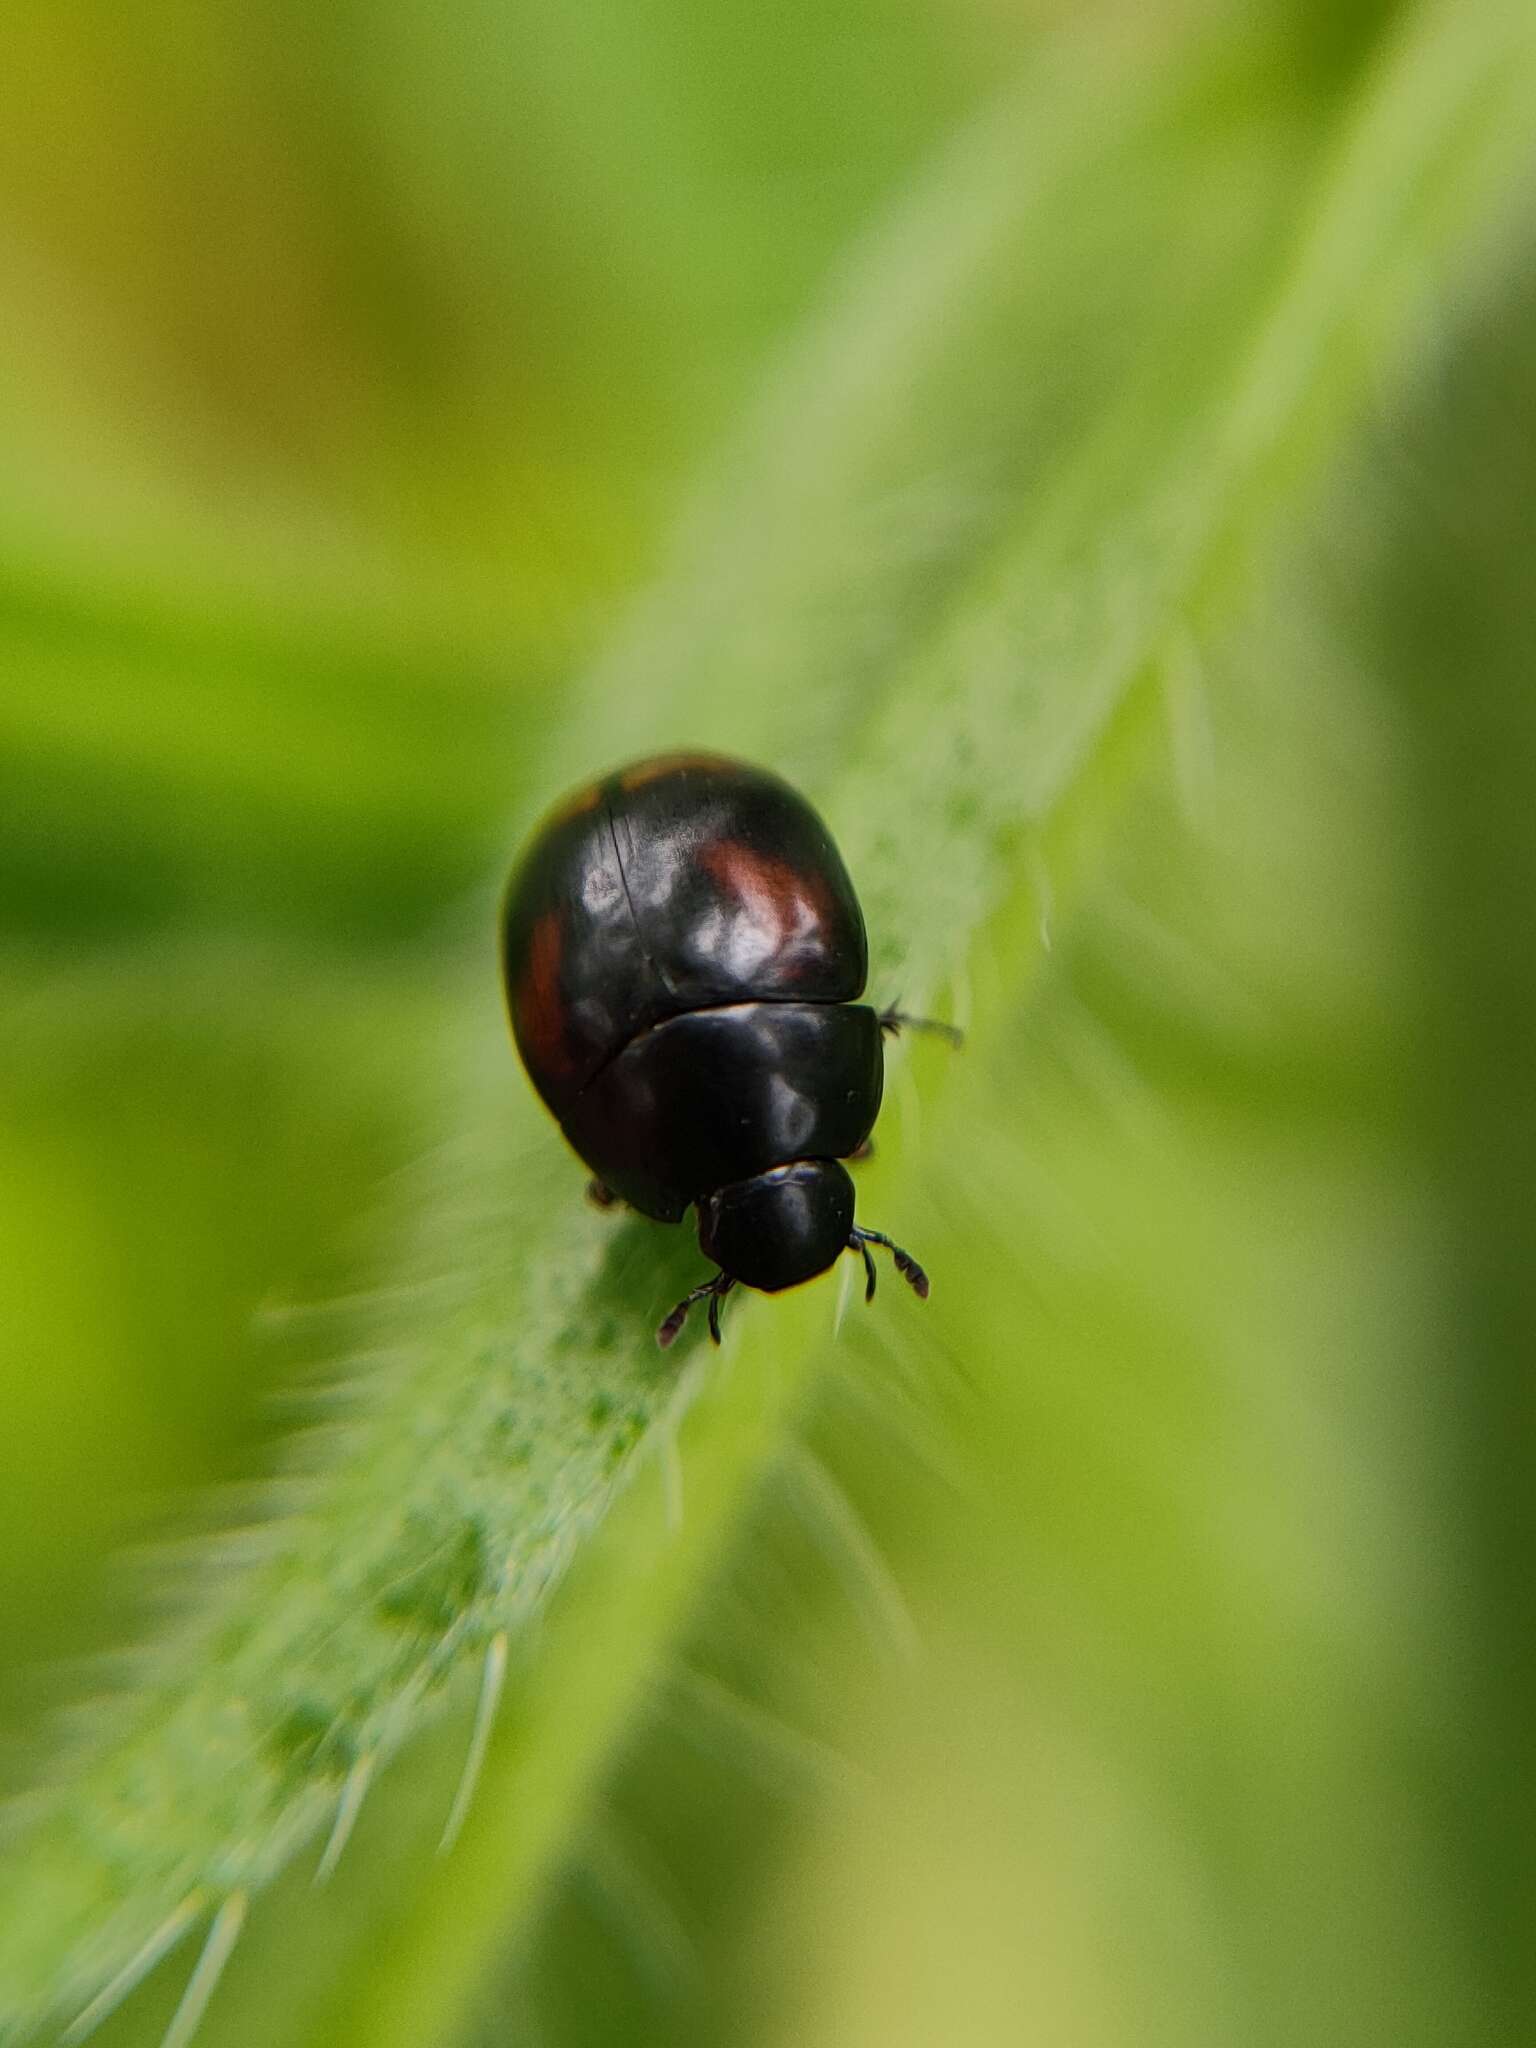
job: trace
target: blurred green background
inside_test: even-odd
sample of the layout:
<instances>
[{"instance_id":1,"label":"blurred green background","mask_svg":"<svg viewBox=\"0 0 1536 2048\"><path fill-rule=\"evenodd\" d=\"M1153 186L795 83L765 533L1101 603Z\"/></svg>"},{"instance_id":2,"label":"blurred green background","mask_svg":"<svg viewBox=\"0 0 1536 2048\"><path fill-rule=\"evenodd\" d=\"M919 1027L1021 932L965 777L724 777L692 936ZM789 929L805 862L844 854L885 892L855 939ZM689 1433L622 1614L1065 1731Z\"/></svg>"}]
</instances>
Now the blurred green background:
<instances>
[{"instance_id":1,"label":"blurred green background","mask_svg":"<svg viewBox=\"0 0 1536 2048\"><path fill-rule=\"evenodd\" d=\"M947 10L681 7L271 7L44 7L7 16L0 90L4 475L0 480L0 914L4 959L8 1379L0 1555L8 1639L63 1648L109 1523L145 1493L244 1468L262 1374L246 1338L254 1305L329 1286L388 1167L414 1155L412 1070L431 1041L435 952L462 943L466 894L510 857L513 807L547 801L540 751L573 667L650 564L690 467L730 420L757 363L821 284L842 241L987 82L1001 56L996 24ZM5 1710L27 1681L7 1657Z\"/></svg>"},{"instance_id":2,"label":"blurred green background","mask_svg":"<svg viewBox=\"0 0 1536 2048\"><path fill-rule=\"evenodd\" d=\"M1522 1448L1532 1336L1533 476L1536 472L1536 243L1526 236L1446 316L1408 396L1384 401L1208 648L1032 998L953 1076L923 1053L897 1113L934 1090L902 1236L951 1279L943 1311L888 1348L899 1301L847 1326L846 1354L536 1914L508 1930L504 1968L430 2038L469 2043L1508 2043L1522 2037L1528 1987L1528 1779L1518 1779L1529 1619ZM0 44L0 1776L27 1784L55 1705L98 1682L73 1661L133 1639L143 1615L112 1559L198 1489L260 1472L284 1423L269 1396L308 1360L287 1307L377 1278L391 1178L441 1136L438 1055L512 830L577 747L605 762L611 737L565 727L572 677L651 570L693 475L827 292L853 239L1060 26L1056 10L987 0L560 1L69 5L8 11ZM1231 120L1273 140L1345 95L1393 9L1275 8L1276 63ZM205 2039L323 2044L347 2037L323 1965L354 1907L341 1887L306 1919L301 1991L238 1956ZM1073 9L1077 36L1177 40L1204 10ZM110 2038L151 2039L174 1989L155 1982ZM443 1769L427 1759L411 1799L440 1814Z\"/></svg>"}]
</instances>

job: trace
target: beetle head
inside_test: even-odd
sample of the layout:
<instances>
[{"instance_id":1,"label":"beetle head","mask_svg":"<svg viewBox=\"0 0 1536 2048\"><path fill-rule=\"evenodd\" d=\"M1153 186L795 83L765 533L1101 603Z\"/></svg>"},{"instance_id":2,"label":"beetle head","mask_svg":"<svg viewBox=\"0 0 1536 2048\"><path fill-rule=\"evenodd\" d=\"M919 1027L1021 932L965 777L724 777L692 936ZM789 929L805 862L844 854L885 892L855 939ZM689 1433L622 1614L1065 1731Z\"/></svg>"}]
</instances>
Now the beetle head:
<instances>
[{"instance_id":1,"label":"beetle head","mask_svg":"<svg viewBox=\"0 0 1536 2048\"><path fill-rule=\"evenodd\" d=\"M777 1167L714 1192L698 1203L700 1247L724 1272L747 1286L771 1292L797 1285L828 1269L849 1246L854 1214L854 1186L844 1167L835 1160L804 1160Z\"/></svg>"}]
</instances>

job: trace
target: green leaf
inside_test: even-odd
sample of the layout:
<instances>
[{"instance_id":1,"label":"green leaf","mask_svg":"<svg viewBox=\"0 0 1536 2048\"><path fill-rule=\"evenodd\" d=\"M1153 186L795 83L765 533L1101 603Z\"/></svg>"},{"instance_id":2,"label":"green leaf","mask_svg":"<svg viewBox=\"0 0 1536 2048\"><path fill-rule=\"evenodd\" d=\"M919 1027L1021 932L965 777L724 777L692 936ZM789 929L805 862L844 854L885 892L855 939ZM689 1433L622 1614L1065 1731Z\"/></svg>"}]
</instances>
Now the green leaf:
<instances>
[{"instance_id":1,"label":"green leaf","mask_svg":"<svg viewBox=\"0 0 1536 2048\"><path fill-rule=\"evenodd\" d=\"M1358 71L1296 96L1285 34L1208 47L1056 47L870 242L689 523L674 567L577 703L564 758L584 773L594 731L617 747L714 738L806 774L848 853L873 930L875 987L919 1006L949 994L990 1060L1148 755L1160 712L1242 593L1242 564L1263 550L1374 395L1400 378L1437 317L1496 250L1529 176L1536 38L1496 8L1424 8ZM0 1879L0 2025L15 2036L90 1999L158 1940L217 1914L220 1936L473 1669L513 1669L450 1889L423 1868L392 1940L328 1989L330 2043L441 2040L584 1810L593 1779L714 1569L724 1537L829 1355L827 1287L735 1315L725 1357L662 1361L648 1334L697 1261L645 1224L597 1218L510 1076L484 962L465 981L462 1128L406 1196L413 1241L363 1334L384 1361L356 1385L346 1425L310 1444L294 1510L156 1658L146 1682L36 1808ZM924 1170L913 1118L900 1116L861 1201L897 1233ZM656 1461L676 1435L684 1513L670 1528ZM922 1086L941 1087L938 1048L925 1048Z\"/></svg>"}]
</instances>

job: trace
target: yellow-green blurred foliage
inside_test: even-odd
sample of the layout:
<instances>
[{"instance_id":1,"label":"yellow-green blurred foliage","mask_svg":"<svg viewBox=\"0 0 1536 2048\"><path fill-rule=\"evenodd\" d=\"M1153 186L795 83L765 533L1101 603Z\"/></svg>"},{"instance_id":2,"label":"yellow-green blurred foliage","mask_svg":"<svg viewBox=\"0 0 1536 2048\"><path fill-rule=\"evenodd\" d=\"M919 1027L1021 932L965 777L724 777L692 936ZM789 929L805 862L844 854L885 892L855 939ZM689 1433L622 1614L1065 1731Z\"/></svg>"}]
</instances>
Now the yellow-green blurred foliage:
<instances>
[{"instance_id":1,"label":"yellow-green blurred foliage","mask_svg":"<svg viewBox=\"0 0 1536 2048\"><path fill-rule=\"evenodd\" d=\"M903 1119L938 1089L900 1231L944 1279L928 1323L888 1359L895 1294L845 1328L852 1364L754 1516L689 1645L534 1918L508 1929L503 1970L422 2042L878 2044L1498 2044L1521 2038L1527 1801L1516 1776L1528 1601L1521 1438L1532 1352L1533 656L1530 481L1536 472L1536 301L1529 239L1445 317L1432 360L1362 433L1189 675L1031 1000L955 1079L925 1047L901 1082ZM471 913L556 745L605 761L611 737L561 727L571 674L657 559L688 482L872 219L1059 24L1052 9L978 0L511 0L59 5L9 9L0 39L0 1756L24 1785L77 1658L146 1626L110 1560L190 1491L262 1470L281 1420L267 1396L304 1357L268 1339L287 1302L376 1283L388 1178L434 1138L434 1063ZM379 1918L392 1856L424 1856L455 1770L455 1744L402 1777L395 1846L360 1838L359 1895L280 1896L207 2024L212 2044L351 2041L326 1973ZM1256 133L1337 94L1391 25L1388 7L1291 10L1283 78L1250 110ZM1193 13L1103 6L1074 32L1163 44ZM148 2040L174 1993L157 1980L109 2037ZM1143 205L1131 165L1105 177L1104 207Z\"/></svg>"},{"instance_id":2,"label":"yellow-green blurred foliage","mask_svg":"<svg viewBox=\"0 0 1536 2048\"><path fill-rule=\"evenodd\" d=\"M1007 56L992 24L905 6L722 8L659 6L38 7L7 16L0 69L0 395L7 456L0 484L0 914L3 918L7 1401L0 1570L17 1618L5 1640L56 1651L108 1521L145 1493L236 1468L257 1413L247 1326L254 1304L326 1284L387 1166L410 1152L401 1116L430 1003L430 958L468 888L506 854L505 818L538 784L539 747L572 662L649 559L686 467L730 417L757 358L820 284L842 241ZM27 1652L3 1664L13 1702Z\"/></svg>"}]
</instances>

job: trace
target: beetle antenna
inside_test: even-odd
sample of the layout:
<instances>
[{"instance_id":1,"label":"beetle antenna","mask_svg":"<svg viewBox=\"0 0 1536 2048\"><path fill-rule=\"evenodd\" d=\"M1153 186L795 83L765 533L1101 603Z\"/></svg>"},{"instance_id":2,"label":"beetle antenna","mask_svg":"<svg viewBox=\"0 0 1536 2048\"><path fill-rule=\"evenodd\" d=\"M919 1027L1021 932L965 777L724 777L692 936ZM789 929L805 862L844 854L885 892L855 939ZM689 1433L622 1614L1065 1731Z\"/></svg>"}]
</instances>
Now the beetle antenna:
<instances>
[{"instance_id":1,"label":"beetle antenna","mask_svg":"<svg viewBox=\"0 0 1536 2048\"><path fill-rule=\"evenodd\" d=\"M664 1319L656 1332L656 1340L661 1349L669 1349L682 1330L691 1308L702 1300L709 1299L709 1327L712 1340L717 1346L722 1341L719 1320L719 1302L736 1284L735 1279L722 1271L689 1292Z\"/></svg>"},{"instance_id":2,"label":"beetle antenna","mask_svg":"<svg viewBox=\"0 0 1536 2048\"><path fill-rule=\"evenodd\" d=\"M959 1027L951 1023L910 1014L901 1010L896 1003L879 1013L878 1021L881 1032L894 1036L905 1030L928 1032L942 1037L958 1049L964 1045L964 1034Z\"/></svg>"},{"instance_id":3,"label":"beetle antenna","mask_svg":"<svg viewBox=\"0 0 1536 2048\"><path fill-rule=\"evenodd\" d=\"M873 1262L869 1254L868 1245L877 1244L890 1251L897 1269L920 1299L927 1299L930 1292L930 1284L926 1272L914 1258L882 1233L855 1226L849 1245L858 1247L864 1256L869 1277L865 1299L872 1298L874 1289Z\"/></svg>"}]
</instances>

